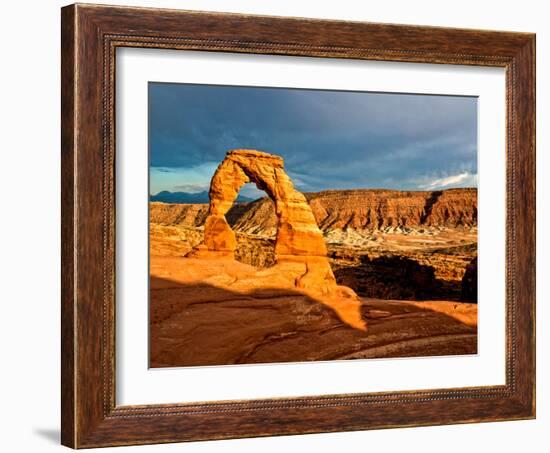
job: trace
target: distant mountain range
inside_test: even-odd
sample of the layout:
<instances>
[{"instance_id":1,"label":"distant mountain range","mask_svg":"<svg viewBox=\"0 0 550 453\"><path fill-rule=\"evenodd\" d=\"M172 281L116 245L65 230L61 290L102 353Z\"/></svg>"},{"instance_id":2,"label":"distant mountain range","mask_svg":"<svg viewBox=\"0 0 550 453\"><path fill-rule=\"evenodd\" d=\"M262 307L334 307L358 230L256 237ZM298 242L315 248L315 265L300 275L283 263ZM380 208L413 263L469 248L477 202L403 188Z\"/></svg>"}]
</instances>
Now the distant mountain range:
<instances>
[{"instance_id":1,"label":"distant mountain range","mask_svg":"<svg viewBox=\"0 0 550 453\"><path fill-rule=\"evenodd\" d=\"M178 203L193 204L197 203L201 204L205 203L209 203L209 196L207 191L195 193L179 192L162 191L154 195L150 195L150 201L154 201L168 203ZM236 202L248 202L253 201L253 199L240 195L238 195Z\"/></svg>"}]
</instances>

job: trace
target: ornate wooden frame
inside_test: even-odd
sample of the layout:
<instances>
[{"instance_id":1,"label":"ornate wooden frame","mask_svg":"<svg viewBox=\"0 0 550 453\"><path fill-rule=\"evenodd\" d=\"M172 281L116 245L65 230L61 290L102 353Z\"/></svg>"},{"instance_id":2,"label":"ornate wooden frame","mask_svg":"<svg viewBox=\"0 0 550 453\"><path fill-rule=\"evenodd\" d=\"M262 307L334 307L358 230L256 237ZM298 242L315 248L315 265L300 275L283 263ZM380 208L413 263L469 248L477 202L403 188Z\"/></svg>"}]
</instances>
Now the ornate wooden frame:
<instances>
[{"instance_id":1,"label":"ornate wooden frame","mask_svg":"<svg viewBox=\"0 0 550 453\"><path fill-rule=\"evenodd\" d=\"M535 410L535 34L227 14L75 4L62 8L62 444L75 448L338 431L534 418ZM115 144L114 125L115 49L119 47L139 47L305 56L505 67L506 71L507 138L506 319L506 385L499 386L255 400L142 406L116 406L115 401L115 341L114 194L115 190L114 169Z\"/></svg>"}]
</instances>

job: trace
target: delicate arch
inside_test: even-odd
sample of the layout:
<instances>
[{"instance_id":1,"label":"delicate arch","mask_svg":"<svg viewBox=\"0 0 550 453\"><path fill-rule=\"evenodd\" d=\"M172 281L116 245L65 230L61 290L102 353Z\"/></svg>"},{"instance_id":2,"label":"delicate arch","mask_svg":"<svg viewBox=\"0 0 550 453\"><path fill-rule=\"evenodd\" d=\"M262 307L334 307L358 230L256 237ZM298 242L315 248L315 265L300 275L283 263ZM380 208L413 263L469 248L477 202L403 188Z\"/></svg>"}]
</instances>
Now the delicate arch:
<instances>
[{"instance_id":1,"label":"delicate arch","mask_svg":"<svg viewBox=\"0 0 550 453\"><path fill-rule=\"evenodd\" d=\"M245 183L252 182L260 189L265 191L275 204L275 210L278 221L275 248L276 261L290 259L294 260L309 257L326 257L327 251L325 243L309 205L303 194L296 190L284 169L283 159L279 156L253 150L238 149L229 151L212 178L209 192L210 200L209 213L204 228L204 243L202 250L210 255L233 256L236 248L235 234L227 222L225 215L234 203L240 190Z\"/></svg>"}]
</instances>

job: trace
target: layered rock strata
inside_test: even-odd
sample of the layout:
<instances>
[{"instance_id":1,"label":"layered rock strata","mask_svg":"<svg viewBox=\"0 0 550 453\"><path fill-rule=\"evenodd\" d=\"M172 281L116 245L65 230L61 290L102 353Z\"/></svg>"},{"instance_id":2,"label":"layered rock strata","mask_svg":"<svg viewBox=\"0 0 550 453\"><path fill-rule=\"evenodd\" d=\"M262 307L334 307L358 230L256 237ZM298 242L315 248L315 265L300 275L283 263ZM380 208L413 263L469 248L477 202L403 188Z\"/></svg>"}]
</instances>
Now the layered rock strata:
<instances>
[{"instance_id":1,"label":"layered rock strata","mask_svg":"<svg viewBox=\"0 0 550 453\"><path fill-rule=\"evenodd\" d=\"M467 189L451 189L440 191L405 191L366 189L325 191L305 194L318 227L325 233L341 230L401 232L448 228L471 228L477 226L477 190ZM277 219L274 203L267 197L248 203L236 203L226 214L227 221L235 231L265 236L275 236L277 229ZM170 205L159 203L151 203L151 221L159 224L203 225L206 218L207 205L188 205L184 204ZM169 212L177 222L167 221Z\"/></svg>"}]
</instances>

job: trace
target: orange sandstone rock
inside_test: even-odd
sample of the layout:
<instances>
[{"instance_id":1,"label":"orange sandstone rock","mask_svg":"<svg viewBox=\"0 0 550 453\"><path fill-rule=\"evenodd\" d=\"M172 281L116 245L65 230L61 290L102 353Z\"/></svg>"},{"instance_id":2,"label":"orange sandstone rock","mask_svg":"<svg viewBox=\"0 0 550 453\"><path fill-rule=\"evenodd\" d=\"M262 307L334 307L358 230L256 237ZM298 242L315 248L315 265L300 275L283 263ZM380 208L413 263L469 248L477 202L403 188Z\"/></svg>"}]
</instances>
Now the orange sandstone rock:
<instances>
[{"instance_id":1,"label":"orange sandstone rock","mask_svg":"<svg viewBox=\"0 0 550 453\"><path fill-rule=\"evenodd\" d=\"M277 232L275 248L275 257L294 256L309 257L313 256L326 257L327 251L322 233L318 227L310 207L303 194L296 190L284 169L282 157L254 150L234 150L228 152L224 161L220 164L211 181L209 213L205 225L205 244L211 252L224 252L234 251L236 247L235 235L224 216L232 206L242 186L249 182L254 182L259 189L264 190L274 202L277 219Z\"/></svg>"}]
</instances>

